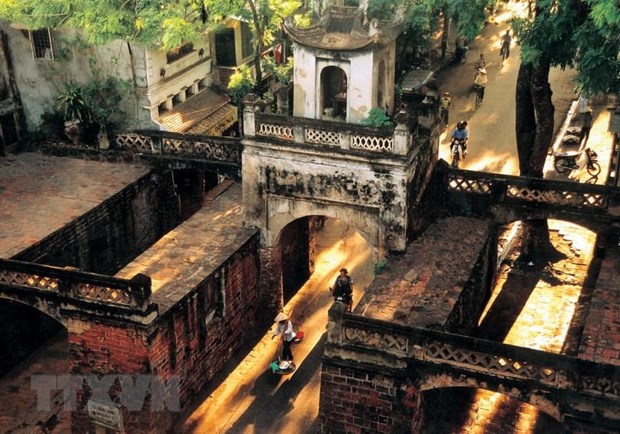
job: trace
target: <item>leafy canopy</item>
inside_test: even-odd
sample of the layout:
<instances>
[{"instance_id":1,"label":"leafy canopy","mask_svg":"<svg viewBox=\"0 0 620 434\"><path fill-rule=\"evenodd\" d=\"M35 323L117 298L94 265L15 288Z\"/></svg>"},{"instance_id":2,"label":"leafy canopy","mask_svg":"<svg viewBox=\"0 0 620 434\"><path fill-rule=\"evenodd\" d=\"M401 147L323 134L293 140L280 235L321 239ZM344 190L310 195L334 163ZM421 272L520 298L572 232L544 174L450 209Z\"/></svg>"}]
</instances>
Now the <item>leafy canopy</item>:
<instances>
[{"instance_id":1,"label":"leafy canopy","mask_svg":"<svg viewBox=\"0 0 620 434\"><path fill-rule=\"evenodd\" d=\"M2 0L0 4L0 17L11 22L19 23L31 29L68 27L81 29L91 44L103 44L116 40L125 40L138 42L167 49L172 49L186 42L194 42L204 27L201 18L202 3L198 0L33 0Z\"/></svg>"},{"instance_id":2,"label":"leafy canopy","mask_svg":"<svg viewBox=\"0 0 620 434\"><path fill-rule=\"evenodd\" d=\"M522 46L521 56L523 63L536 65L544 58L554 66L563 67L576 67L578 71L578 82L586 94L593 94L598 92L613 93L620 91L620 6L617 0L538 0L536 15L517 20L512 24Z\"/></svg>"}]
</instances>

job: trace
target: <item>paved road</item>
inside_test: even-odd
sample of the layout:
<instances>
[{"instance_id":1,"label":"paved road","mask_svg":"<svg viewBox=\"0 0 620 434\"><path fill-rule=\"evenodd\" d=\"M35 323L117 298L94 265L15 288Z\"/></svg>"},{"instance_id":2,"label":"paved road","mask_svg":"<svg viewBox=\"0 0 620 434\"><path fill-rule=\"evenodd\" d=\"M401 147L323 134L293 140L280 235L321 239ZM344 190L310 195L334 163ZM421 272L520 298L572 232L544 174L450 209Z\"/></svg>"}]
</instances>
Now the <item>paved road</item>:
<instances>
[{"instance_id":1,"label":"paved road","mask_svg":"<svg viewBox=\"0 0 620 434\"><path fill-rule=\"evenodd\" d=\"M364 239L350 228L339 221L329 219L317 240L317 248L320 252L316 265L316 271L297 294L285 307L285 312L290 313L293 320L303 326L306 336L302 343L292 348L298 369L293 375L282 377L270 373L267 368L275 354L277 346L276 341L270 339L271 333L266 334L225 380L204 400L178 429L179 432L200 434L231 433L311 433L317 416L320 385L320 367L325 337L325 327L327 323L327 311L332 302L327 289L333 282L339 268L346 266L354 279L354 300L360 300L363 288L367 287L373 279L374 261L373 253Z\"/></svg>"}]
</instances>

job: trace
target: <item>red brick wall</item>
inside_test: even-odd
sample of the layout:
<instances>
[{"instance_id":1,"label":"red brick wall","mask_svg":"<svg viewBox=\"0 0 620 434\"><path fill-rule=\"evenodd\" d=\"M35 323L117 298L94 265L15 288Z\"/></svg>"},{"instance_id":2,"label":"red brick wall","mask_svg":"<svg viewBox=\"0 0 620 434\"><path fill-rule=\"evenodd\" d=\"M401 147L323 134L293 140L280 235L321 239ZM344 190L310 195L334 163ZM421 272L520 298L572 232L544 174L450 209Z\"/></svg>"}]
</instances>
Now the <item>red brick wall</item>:
<instances>
[{"instance_id":1,"label":"red brick wall","mask_svg":"<svg viewBox=\"0 0 620 434\"><path fill-rule=\"evenodd\" d=\"M180 392L181 407L186 407L194 395L200 391L240 347L246 334L251 331L255 323L259 297L259 285L258 236L256 236L232 256L196 290L158 320L158 327L150 339L149 355L153 368L153 373L165 376L178 375L181 381ZM215 285L220 278L216 274L223 271L225 277L223 318L212 309L207 308L210 285Z\"/></svg>"},{"instance_id":2,"label":"red brick wall","mask_svg":"<svg viewBox=\"0 0 620 434\"><path fill-rule=\"evenodd\" d=\"M340 365L333 364L324 359L322 366L319 418L319 434L349 434L412 433L412 426L417 424L415 419L419 416L420 395L413 387L404 385L397 379L381 373Z\"/></svg>"},{"instance_id":3,"label":"red brick wall","mask_svg":"<svg viewBox=\"0 0 620 434\"><path fill-rule=\"evenodd\" d=\"M85 320L71 317L68 321L69 360L69 373L74 375L137 374L149 374L149 353L146 340L146 332L136 326L130 326L126 323L115 325L111 323L105 323L89 318ZM153 432L153 427L157 426L159 418L169 416L165 414L148 412L148 402L142 412L129 412L123 408L123 423L127 431L136 434ZM77 411L72 412L72 431L76 433L87 433L91 427L87 412L86 406L89 395L78 391Z\"/></svg>"}]
</instances>

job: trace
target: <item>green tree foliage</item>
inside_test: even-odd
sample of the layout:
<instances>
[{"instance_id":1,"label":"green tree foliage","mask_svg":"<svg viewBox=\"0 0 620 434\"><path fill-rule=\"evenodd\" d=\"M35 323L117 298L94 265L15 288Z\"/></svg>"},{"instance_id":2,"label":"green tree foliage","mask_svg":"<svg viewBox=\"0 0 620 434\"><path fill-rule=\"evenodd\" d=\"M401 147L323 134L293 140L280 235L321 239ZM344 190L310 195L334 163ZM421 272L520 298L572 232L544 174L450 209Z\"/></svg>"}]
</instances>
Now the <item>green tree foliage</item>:
<instances>
[{"instance_id":1,"label":"green tree foliage","mask_svg":"<svg viewBox=\"0 0 620 434\"><path fill-rule=\"evenodd\" d=\"M201 18L202 4L196 0L71 0L2 0L0 4L0 17L11 22L17 22L31 29L67 27L81 29L91 44L103 44L116 40L134 41L167 49L175 48L185 42L193 42L204 28Z\"/></svg>"},{"instance_id":2,"label":"green tree foliage","mask_svg":"<svg viewBox=\"0 0 620 434\"><path fill-rule=\"evenodd\" d=\"M552 66L564 68L570 66L578 69L578 80L583 92L588 96L597 92L618 92L620 83L619 49L620 45L620 8L616 0L532 0L532 15L515 21L513 25L521 45L521 63L517 80L516 97L516 133L521 175L542 177L547 153L553 139L554 127L554 108L551 98L552 91L549 82L549 71ZM546 220L528 222L525 226L525 254L531 257L549 252L551 248Z\"/></svg>"}]
</instances>

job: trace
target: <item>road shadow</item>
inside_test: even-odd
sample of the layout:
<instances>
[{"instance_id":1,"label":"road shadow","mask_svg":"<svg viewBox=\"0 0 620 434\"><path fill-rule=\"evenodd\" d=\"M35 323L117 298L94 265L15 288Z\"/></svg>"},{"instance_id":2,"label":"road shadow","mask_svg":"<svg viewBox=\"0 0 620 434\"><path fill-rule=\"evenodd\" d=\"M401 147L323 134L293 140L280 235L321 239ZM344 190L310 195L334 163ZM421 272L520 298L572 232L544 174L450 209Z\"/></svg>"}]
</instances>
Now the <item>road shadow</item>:
<instances>
[{"instance_id":1,"label":"road shadow","mask_svg":"<svg viewBox=\"0 0 620 434\"><path fill-rule=\"evenodd\" d=\"M281 425L283 417L288 413L295 410L294 402L299 394L311 381L321 366L321 360L326 340L325 332L312 350L298 367L294 374L283 378L276 374L267 371L257 379L253 388L251 394L261 398L254 399L252 403L230 428L225 432L229 434L244 433L250 426L255 433L269 433L284 432ZM280 385L273 393L273 384L276 380Z\"/></svg>"},{"instance_id":2,"label":"road shadow","mask_svg":"<svg viewBox=\"0 0 620 434\"><path fill-rule=\"evenodd\" d=\"M510 268L506 279L502 286L499 294L478 328L476 335L477 337L498 342L503 342L512 327L526 305L529 298L543 274L544 266L528 266L527 264L519 263Z\"/></svg>"}]
</instances>

